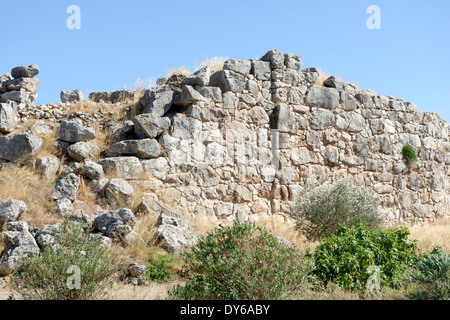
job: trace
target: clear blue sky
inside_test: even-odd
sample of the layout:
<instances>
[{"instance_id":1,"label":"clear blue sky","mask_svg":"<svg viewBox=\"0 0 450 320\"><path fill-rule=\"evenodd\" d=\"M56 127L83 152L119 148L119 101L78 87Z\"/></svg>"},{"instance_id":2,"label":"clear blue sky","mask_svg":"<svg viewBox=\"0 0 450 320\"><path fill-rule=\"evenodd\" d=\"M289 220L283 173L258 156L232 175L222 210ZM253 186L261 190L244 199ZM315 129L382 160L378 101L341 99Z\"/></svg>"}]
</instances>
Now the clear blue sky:
<instances>
[{"instance_id":1,"label":"clear blue sky","mask_svg":"<svg viewBox=\"0 0 450 320\"><path fill-rule=\"evenodd\" d=\"M439 112L444 119L450 122L450 1L444 0L417 1L413 0L374 0L268 1L260 0L196 1L154 1L132 0L125 1L83 0L16 0L2 3L0 13L2 28L0 59L0 74L8 72L15 66L38 63L40 70L40 80L38 104L58 102L60 90L81 89L85 95L93 91L111 91L125 88L132 89L137 79L155 79L166 74L168 69L184 66L192 71L205 57L224 56L236 59L259 58L271 48L302 55L303 67L319 67L325 72L381 94L396 96L417 104L421 110ZM65 12L70 5L78 5L81 10L81 30L69 30L65 24L70 15ZM381 30L369 30L365 24L370 15L365 12L370 5L378 5L381 10Z\"/></svg>"}]
</instances>

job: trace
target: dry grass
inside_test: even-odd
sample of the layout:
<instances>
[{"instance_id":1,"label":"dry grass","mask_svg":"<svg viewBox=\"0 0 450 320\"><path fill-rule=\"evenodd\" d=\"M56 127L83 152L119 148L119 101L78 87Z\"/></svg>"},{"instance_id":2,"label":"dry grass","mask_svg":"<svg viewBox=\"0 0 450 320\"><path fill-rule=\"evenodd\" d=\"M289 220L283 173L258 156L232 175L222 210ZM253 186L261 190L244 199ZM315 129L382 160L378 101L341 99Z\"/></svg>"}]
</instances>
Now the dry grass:
<instances>
[{"instance_id":1,"label":"dry grass","mask_svg":"<svg viewBox=\"0 0 450 320\"><path fill-rule=\"evenodd\" d=\"M299 233L295 228L295 222L282 222L271 219L260 219L256 224L269 230L273 235L282 237L288 240L293 243L302 251L307 248L313 249L319 245L319 242L311 242L306 239L306 237Z\"/></svg>"},{"instance_id":2,"label":"dry grass","mask_svg":"<svg viewBox=\"0 0 450 320\"><path fill-rule=\"evenodd\" d=\"M177 69L175 68L170 68L167 72L166 78L170 78L171 76L178 75L182 75L187 77L191 75L191 72L187 70L185 66L183 66Z\"/></svg>"},{"instance_id":3,"label":"dry grass","mask_svg":"<svg viewBox=\"0 0 450 320\"><path fill-rule=\"evenodd\" d=\"M50 224L60 222L60 218L56 214L51 212L49 208L52 201L53 185L51 180L41 176L28 167L18 167L11 165L4 166L0 172L0 201L14 199L24 201L29 208L23 215L20 220L27 221L29 225L36 227L41 227L46 224Z\"/></svg>"},{"instance_id":4,"label":"dry grass","mask_svg":"<svg viewBox=\"0 0 450 320\"><path fill-rule=\"evenodd\" d=\"M409 228L410 232L410 239L418 240L417 245L420 253L427 252L431 252L435 246L441 246L445 253L450 253L450 220L440 220L432 224L428 224L423 226L413 226Z\"/></svg>"},{"instance_id":5,"label":"dry grass","mask_svg":"<svg viewBox=\"0 0 450 320\"><path fill-rule=\"evenodd\" d=\"M223 66L224 62L228 60L228 57L218 56L216 57L210 58L206 57L200 64L198 64L195 70L196 71L206 66L209 66L211 73L211 75L218 71L223 70Z\"/></svg>"},{"instance_id":6,"label":"dry grass","mask_svg":"<svg viewBox=\"0 0 450 320\"><path fill-rule=\"evenodd\" d=\"M179 284L182 285L183 281L177 280L169 283L160 284L158 283L152 283L147 286L136 286L128 284L116 284L114 285L112 294L109 296L109 300L164 300L168 299L168 291L173 287Z\"/></svg>"},{"instance_id":7,"label":"dry grass","mask_svg":"<svg viewBox=\"0 0 450 320\"><path fill-rule=\"evenodd\" d=\"M316 85L320 86L324 86L324 83L323 82L330 77L330 75L320 70L319 72L319 76L315 83Z\"/></svg>"}]
</instances>

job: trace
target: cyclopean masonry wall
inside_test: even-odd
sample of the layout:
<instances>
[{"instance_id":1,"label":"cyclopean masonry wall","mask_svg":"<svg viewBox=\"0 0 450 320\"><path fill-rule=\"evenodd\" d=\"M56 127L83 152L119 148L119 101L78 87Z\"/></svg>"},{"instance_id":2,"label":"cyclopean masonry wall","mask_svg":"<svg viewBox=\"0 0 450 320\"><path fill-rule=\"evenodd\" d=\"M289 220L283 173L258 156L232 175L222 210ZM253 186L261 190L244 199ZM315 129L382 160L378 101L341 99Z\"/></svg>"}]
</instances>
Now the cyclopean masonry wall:
<instances>
[{"instance_id":1,"label":"cyclopean masonry wall","mask_svg":"<svg viewBox=\"0 0 450 320\"><path fill-rule=\"evenodd\" d=\"M291 207L301 195L306 181L333 182L351 174L358 184L371 188L380 199L381 207L388 224L430 222L440 217L449 216L449 124L436 113L422 112L413 104L391 96L380 96L370 90L364 90L333 77L328 78L323 85L316 85L320 70L313 68L301 69L301 57L294 54L284 54L274 49L259 59L225 61L223 69L212 74L207 66L187 78L179 75L166 79L159 79L157 87L146 91L139 103L141 108L131 122L123 123L124 138L111 145L106 158L96 161L105 172L114 171L117 177L125 179L134 188L148 194L138 208L176 214L188 213L195 216L206 215L217 218L217 222L236 218L256 220L267 215L284 222ZM74 143L90 141L89 122L81 116L77 120L63 121L58 137L65 142L70 154L76 153ZM402 155L402 147L408 143L417 150L419 161L416 166L408 167ZM104 196L108 180L100 175L87 174L85 168L83 177L95 185L100 194ZM94 93L88 98L96 100L112 99L112 93ZM82 131L82 138L67 135ZM85 157L72 157L82 163Z\"/></svg>"}]
</instances>

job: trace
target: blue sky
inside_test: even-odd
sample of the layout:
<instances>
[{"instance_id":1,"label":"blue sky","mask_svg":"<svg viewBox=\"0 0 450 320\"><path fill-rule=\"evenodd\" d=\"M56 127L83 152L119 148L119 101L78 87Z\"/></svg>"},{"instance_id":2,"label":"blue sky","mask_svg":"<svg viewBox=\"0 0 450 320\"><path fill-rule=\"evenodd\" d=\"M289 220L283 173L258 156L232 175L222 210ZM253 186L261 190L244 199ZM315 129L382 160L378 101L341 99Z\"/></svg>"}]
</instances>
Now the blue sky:
<instances>
[{"instance_id":1,"label":"blue sky","mask_svg":"<svg viewBox=\"0 0 450 320\"><path fill-rule=\"evenodd\" d=\"M439 112L444 119L450 122L450 89L448 78L450 71L450 0L413 1L400 0L380 1L370 0L274 1L254 0L202 1L152 1L130 0L126 1L42 0L15 0L2 4L0 14L3 28L0 55L0 73L7 73L15 66L38 63L40 69L37 105L59 101L60 90L81 89L85 95L93 91L111 91L125 88L132 89L138 79L155 79L166 74L168 69L184 66L192 71L205 57L224 56L236 59L258 58L272 48L302 55L303 67L319 67L325 72L381 94L396 96L417 104L421 110ZM78 5L81 10L81 30L69 30L65 23L70 16L66 11L70 5ZM365 24L370 15L366 11L370 5L377 5L381 10L381 30L369 30Z\"/></svg>"}]
</instances>

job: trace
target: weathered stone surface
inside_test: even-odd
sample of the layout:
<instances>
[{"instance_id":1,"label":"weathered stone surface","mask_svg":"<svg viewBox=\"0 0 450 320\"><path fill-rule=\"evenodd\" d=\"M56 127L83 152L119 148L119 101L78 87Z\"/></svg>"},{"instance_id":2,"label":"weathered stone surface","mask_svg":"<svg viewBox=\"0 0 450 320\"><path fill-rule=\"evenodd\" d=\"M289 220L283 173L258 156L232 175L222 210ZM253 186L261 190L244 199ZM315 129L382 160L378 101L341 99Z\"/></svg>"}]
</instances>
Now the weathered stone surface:
<instances>
[{"instance_id":1,"label":"weathered stone surface","mask_svg":"<svg viewBox=\"0 0 450 320\"><path fill-rule=\"evenodd\" d=\"M339 93L336 89L314 85L310 87L306 96L306 102L308 106L322 108L326 109L331 110L335 109L339 104L340 97Z\"/></svg>"},{"instance_id":2,"label":"weathered stone surface","mask_svg":"<svg viewBox=\"0 0 450 320\"><path fill-rule=\"evenodd\" d=\"M56 203L56 212L62 217L66 217L70 215L72 213L73 209L73 205L71 200L66 198L64 198L56 200L55 205Z\"/></svg>"},{"instance_id":3,"label":"weathered stone surface","mask_svg":"<svg viewBox=\"0 0 450 320\"><path fill-rule=\"evenodd\" d=\"M100 148L88 142L82 141L76 143L69 146L67 150L68 151L68 155L73 159L79 162L82 162L87 159L96 159L100 157L101 152Z\"/></svg>"},{"instance_id":4,"label":"weathered stone surface","mask_svg":"<svg viewBox=\"0 0 450 320\"><path fill-rule=\"evenodd\" d=\"M252 67L251 72L255 77L258 80L266 81L271 79L271 71L270 62L266 61L256 60L252 60Z\"/></svg>"},{"instance_id":5,"label":"weathered stone surface","mask_svg":"<svg viewBox=\"0 0 450 320\"><path fill-rule=\"evenodd\" d=\"M236 72L228 70L220 70L211 76L210 81L210 85L213 86L219 87L223 93L230 91L238 93L242 93L245 88L244 76Z\"/></svg>"},{"instance_id":6,"label":"weathered stone surface","mask_svg":"<svg viewBox=\"0 0 450 320\"><path fill-rule=\"evenodd\" d=\"M297 70L300 70L302 61L300 56L295 54L289 53L285 53L284 56L285 60L284 61L286 67L289 68Z\"/></svg>"},{"instance_id":7,"label":"weathered stone surface","mask_svg":"<svg viewBox=\"0 0 450 320\"><path fill-rule=\"evenodd\" d=\"M194 245L197 241L197 237L189 230L189 227L185 221L180 218L170 217L166 215L162 214L158 217L157 226L157 230L154 235L156 242L162 246L166 251L174 253L180 253Z\"/></svg>"},{"instance_id":8,"label":"weathered stone surface","mask_svg":"<svg viewBox=\"0 0 450 320\"><path fill-rule=\"evenodd\" d=\"M8 222L13 222L20 218L20 217L23 213L27 211L28 207L27 206L24 202L20 200L10 199L11 200L7 200L0 203L0 225L1 225Z\"/></svg>"},{"instance_id":9,"label":"weathered stone surface","mask_svg":"<svg viewBox=\"0 0 450 320\"><path fill-rule=\"evenodd\" d=\"M36 242L34 237L26 230L21 231L8 231L4 233L6 240L7 247L0 259L0 275L6 276L12 274L20 265L22 259L27 258L33 255L39 254L40 250Z\"/></svg>"},{"instance_id":10,"label":"weathered stone surface","mask_svg":"<svg viewBox=\"0 0 450 320\"><path fill-rule=\"evenodd\" d=\"M127 235L135 229L136 223L136 219L133 213L130 209L122 208L117 210L101 213L95 216L93 223L94 227L104 234L104 235L117 240L124 240Z\"/></svg>"},{"instance_id":11,"label":"weathered stone surface","mask_svg":"<svg viewBox=\"0 0 450 320\"><path fill-rule=\"evenodd\" d=\"M88 141L94 139L96 136L95 130L92 128L85 125L82 120L78 118L71 119L73 120L64 121L60 124L60 128L57 132L57 138L60 140L73 143L83 141Z\"/></svg>"},{"instance_id":12,"label":"weathered stone surface","mask_svg":"<svg viewBox=\"0 0 450 320\"><path fill-rule=\"evenodd\" d=\"M36 234L35 238L36 242L38 245L42 250L49 246L53 246L57 244L57 233L59 229L62 226L59 224L53 224L51 225L44 225L40 231Z\"/></svg>"},{"instance_id":13,"label":"weathered stone surface","mask_svg":"<svg viewBox=\"0 0 450 320\"><path fill-rule=\"evenodd\" d=\"M351 132L359 132L365 129L365 120L360 114L353 112L346 112L338 115L336 123L336 125L339 129Z\"/></svg>"},{"instance_id":14,"label":"weathered stone surface","mask_svg":"<svg viewBox=\"0 0 450 320\"><path fill-rule=\"evenodd\" d=\"M105 195L107 199L109 204L114 208L132 207L133 201L133 194L134 190L132 186L123 179L119 178L116 178L109 180L105 187Z\"/></svg>"},{"instance_id":15,"label":"weathered stone surface","mask_svg":"<svg viewBox=\"0 0 450 320\"><path fill-rule=\"evenodd\" d=\"M331 111L324 109L317 109L312 112L310 121L310 125L311 129L316 130L324 130L330 127L335 124L335 116Z\"/></svg>"},{"instance_id":16,"label":"weathered stone surface","mask_svg":"<svg viewBox=\"0 0 450 320\"><path fill-rule=\"evenodd\" d=\"M61 102L64 103L68 103L79 102L84 101L84 97L82 91L78 89L74 90L68 91L61 91L60 96Z\"/></svg>"},{"instance_id":17,"label":"weathered stone surface","mask_svg":"<svg viewBox=\"0 0 450 320\"><path fill-rule=\"evenodd\" d=\"M55 185L53 191L53 200L57 200L65 198L75 201L77 196L78 189L80 184L80 180L78 176L72 173L71 173L60 179L56 180Z\"/></svg>"},{"instance_id":18,"label":"weathered stone surface","mask_svg":"<svg viewBox=\"0 0 450 320\"><path fill-rule=\"evenodd\" d=\"M176 92L172 90L167 90L169 91L163 91L159 93L155 93L154 97L150 100L150 102L146 105L143 113L153 114L153 115L162 117L163 116L168 112L172 105Z\"/></svg>"},{"instance_id":19,"label":"weathered stone surface","mask_svg":"<svg viewBox=\"0 0 450 320\"><path fill-rule=\"evenodd\" d=\"M133 120L134 125L135 125L134 129L139 138L143 139L148 138L152 139L155 138L170 127L170 119L166 117L162 117L156 116L149 114L143 114L136 116Z\"/></svg>"},{"instance_id":20,"label":"weathered stone surface","mask_svg":"<svg viewBox=\"0 0 450 320\"><path fill-rule=\"evenodd\" d=\"M291 107L285 104L281 103L276 106L274 111L273 122L273 128L278 130L281 132L297 133L298 127L297 123L295 119L295 115Z\"/></svg>"},{"instance_id":21,"label":"weathered stone surface","mask_svg":"<svg viewBox=\"0 0 450 320\"><path fill-rule=\"evenodd\" d=\"M203 102L207 102L207 99L204 97L190 85L183 85L181 93L175 97L174 102L177 105L184 106L188 106L202 101Z\"/></svg>"},{"instance_id":22,"label":"weathered stone surface","mask_svg":"<svg viewBox=\"0 0 450 320\"><path fill-rule=\"evenodd\" d=\"M120 178L133 180L137 179L141 179L144 173L144 170L142 165L137 157L112 157L110 158L106 158L98 161L97 163L103 167L105 174L111 173L115 174L116 177Z\"/></svg>"},{"instance_id":23,"label":"weathered stone surface","mask_svg":"<svg viewBox=\"0 0 450 320\"><path fill-rule=\"evenodd\" d=\"M181 114L177 114L173 119L171 129L172 137L177 138L193 138L198 136L202 129L202 125L201 121L193 118L187 117Z\"/></svg>"},{"instance_id":24,"label":"weathered stone surface","mask_svg":"<svg viewBox=\"0 0 450 320\"><path fill-rule=\"evenodd\" d=\"M36 170L40 175L45 176L49 178L55 177L57 174L59 170L60 166L60 162L58 159L51 157L42 157L36 160Z\"/></svg>"},{"instance_id":25,"label":"weathered stone surface","mask_svg":"<svg viewBox=\"0 0 450 320\"><path fill-rule=\"evenodd\" d=\"M11 74L14 79L23 78L32 78L37 75L39 74L39 68L37 65L33 64L33 65L22 66L16 67L11 70Z\"/></svg>"},{"instance_id":26,"label":"weathered stone surface","mask_svg":"<svg viewBox=\"0 0 450 320\"><path fill-rule=\"evenodd\" d=\"M195 86L196 85L202 86L206 86L209 84L211 71L209 66L206 66L201 68L195 72L191 75L187 77L183 80L183 85Z\"/></svg>"},{"instance_id":27,"label":"weathered stone surface","mask_svg":"<svg viewBox=\"0 0 450 320\"><path fill-rule=\"evenodd\" d=\"M113 154L135 156L139 158L145 159L150 158L154 158L158 157L161 153L161 149L159 143L154 139L144 139L140 140L126 140L114 143L110 146L110 150Z\"/></svg>"},{"instance_id":28,"label":"weathered stone surface","mask_svg":"<svg viewBox=\"0 0 450 320\"><path fill-rule=\"evenodd\" d=\"M7 81L6 84L7 89L11 91L17 91L22 90L33 93L36 93L38 88L39 83L39 79L27 78L17 78L19 79L15 79Z\"/></svg>"},{"instance_id":29,"label":"weathered stone surface","mask_svg":"<svg viewBox=\"0 0 450 320\"><path fill-rule=\"evenodd\" d=\"M266 53L261 59L262 61L266 61L270 62L272 69L280 69L284 67L285 61L285 57L281 52L276 49L272 49Z\"/></svg>"},{"instance_id":30,"label":"weathered stone surface","mask_svg":"<svg viewBox=\"0 0 450 320\"><path fill-rule=\"evenodd\" d=\"M5 133L9 133L13 131L14 130L15 120L15 115L10 103L0 103L0 132Z\"/></svg>"},{"instance_id":31,"label":"weathered stone surface","mask_svg":"<svg viewBox=\"0 0 450 320\"><path fill-rule=\"evenodd\" d=\"M99 164L89 159L85 159L83 163L83 174L87 177L93 180L97 180L101 179L104 175L103 167Z\"/></svg>"},{"instance_id":32,"label":"weathered stone surface","mask_svg":"<svg viewBox=\"0 0 450 320\"><path fill-rule=\"evenodd\" d=\"M2 159L14 162L25 162L29 160L42 148L43 140L35 135L33 132L28 131L26 132L17 134L10 136L0 136L0 159Z\"/></svg>"},{"instance_id":33,"label":"weathered stone surface","mask_svg":"<svg viewBox=\"0 0 450 320\"><path fill-rule=\"evenodd\" d=\"M323 84L328 87L337 89L339 91L344 91L345 89L345 85L342 80L339 79L333 76L330 76L330 77L323 81Z\"/></svg>"},{"instance_id":34,"label":"weathered stone surface","mask_svg":"<svg viewBox=\"0 0 450 320\"><path fill-rule=\"evenodd\" d=\"M232 59L225 61L223 67L224 70L228 70L241 74L245 76L249 74L251 70L251 62L247 60L243 60Z\"/></svg>"}]
</instances>

